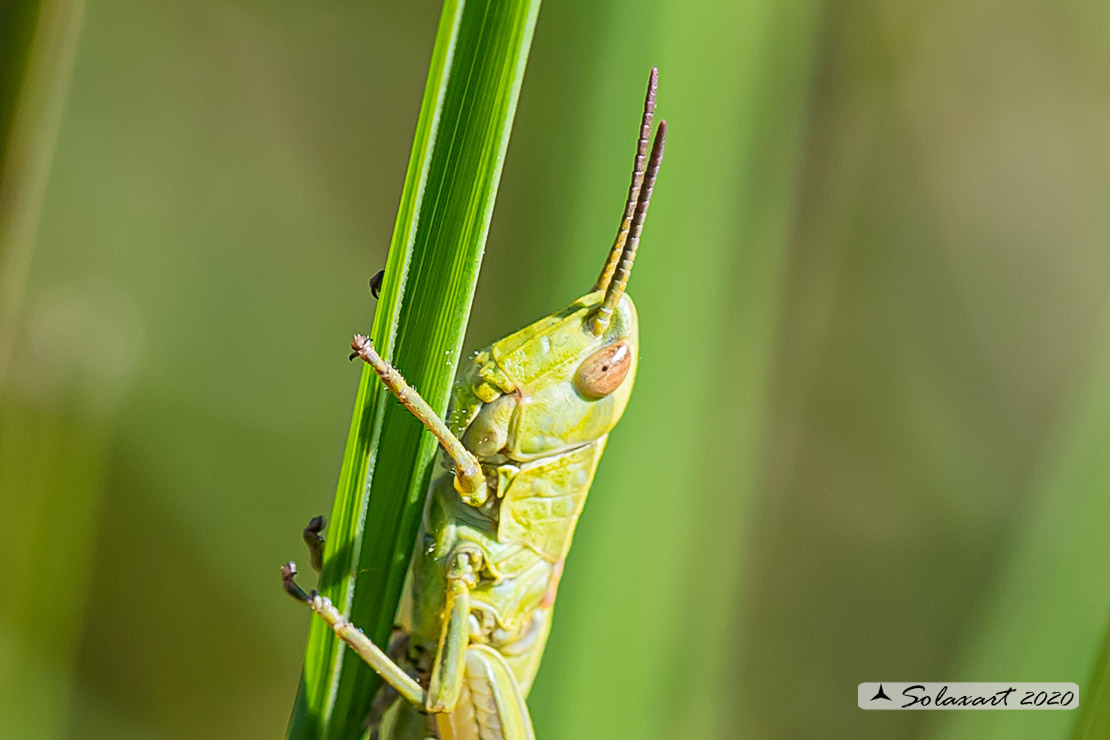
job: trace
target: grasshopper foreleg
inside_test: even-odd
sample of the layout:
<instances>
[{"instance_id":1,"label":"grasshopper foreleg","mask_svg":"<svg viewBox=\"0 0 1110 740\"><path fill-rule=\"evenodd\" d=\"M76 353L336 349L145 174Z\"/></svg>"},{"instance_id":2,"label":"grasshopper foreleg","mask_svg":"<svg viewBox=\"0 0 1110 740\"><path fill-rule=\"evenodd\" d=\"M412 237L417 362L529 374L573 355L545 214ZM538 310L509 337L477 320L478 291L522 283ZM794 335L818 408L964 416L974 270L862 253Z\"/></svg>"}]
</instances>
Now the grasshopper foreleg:
<instances>
[{"instance_id":1,"label":"grasshopper foreleg","mask_svg":"<svg viewBox=\"0 0 1110 740\"><path fill-rule=\"evenodd\" d=\"M488 498L489 492L484 473L478 460L452 432L444 421L406 381L399 371L383 359L374 349L369 338L363 335L355 335L352 345L351 359L359 357L373 368L389 391L432 433L455 463L455 486L464 501L472 506L481 506Z\"/></svg>"}]
</instances>

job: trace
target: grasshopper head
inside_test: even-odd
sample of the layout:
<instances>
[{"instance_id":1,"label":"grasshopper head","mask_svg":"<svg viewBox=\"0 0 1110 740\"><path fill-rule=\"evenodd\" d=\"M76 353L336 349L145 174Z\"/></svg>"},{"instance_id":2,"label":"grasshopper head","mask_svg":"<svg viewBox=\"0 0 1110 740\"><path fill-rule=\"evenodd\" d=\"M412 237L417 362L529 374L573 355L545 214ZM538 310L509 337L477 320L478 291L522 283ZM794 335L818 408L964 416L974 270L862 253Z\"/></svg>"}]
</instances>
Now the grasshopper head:
<instances>
[{"instance_id":1,"label":"grasshopper head","mask_svg":"<svg viewBox=\"0 0 1110 740\"><path fill-rule=\"evenodd\" d=\"M591 325L604 297L604 291L593 291L559 312L542 319L498 341L477 355L459 380L451 422L468 448L485 461L526 461L591 442L605 436L619 420L631 393L636 369L638 341L635 307L630 297L622 295L616 303L607 327L597 335Z\"/></svg>"},{"instance_id":2,"label":"grasshopper head","mask_svg":"<svg viewBox=\"0 0 1110 740\"><path fill-rule=\"evenodd\" d=\"M459 376L449 425L472 452L485 462L528 461L604 438L620 418L630 396L636 369L638 342L636 312L631 298L625 293L664 149L667 122L662 121L651 137L658 70L651 71L627 202L618 232L594 289L563 310L542 319L478 352Z\"/></svg>"}]
</instances>

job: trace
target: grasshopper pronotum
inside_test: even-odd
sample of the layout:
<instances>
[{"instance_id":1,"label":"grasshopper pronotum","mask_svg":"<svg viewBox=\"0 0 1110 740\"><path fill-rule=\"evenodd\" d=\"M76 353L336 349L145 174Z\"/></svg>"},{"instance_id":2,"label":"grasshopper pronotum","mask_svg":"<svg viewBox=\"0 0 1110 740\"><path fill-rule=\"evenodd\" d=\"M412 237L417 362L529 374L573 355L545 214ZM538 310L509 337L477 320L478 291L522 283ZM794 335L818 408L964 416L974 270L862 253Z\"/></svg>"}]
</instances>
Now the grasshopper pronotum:
<instances>
[{"instance_id":1,"label":"grasshopper pronotum","mask_svg":"<svg viewBox=\"0 0 1110 740\"><path fill-rule=\"evenodd\" d=\"M442 740L527 740L535 737L524 700L536 674L551 624L551 611L572 536L608 435L621 416L632 391L637 361L637 320L633 302L625 292L664 150L667 122L662 121L651 140L658 70L652 69L644 106L633 174L620 227L597 282L584 297L478 352L458 373L448 422L439 417L362 335L356 335L351 353L371 365L389 390L434 434L454 465L454 475L444 475L433 484L417 551L411 566L410 610L401 616L405 627L388 654L375 645L323 596L305 593L294 583L295 567L291 562L282 570L286 589L324 619L387 682L370 710L371 735L400 740L421 740L437 736ZM320 520L313 520L305 534L318 567Z\"/></svg>"}]
</instances>

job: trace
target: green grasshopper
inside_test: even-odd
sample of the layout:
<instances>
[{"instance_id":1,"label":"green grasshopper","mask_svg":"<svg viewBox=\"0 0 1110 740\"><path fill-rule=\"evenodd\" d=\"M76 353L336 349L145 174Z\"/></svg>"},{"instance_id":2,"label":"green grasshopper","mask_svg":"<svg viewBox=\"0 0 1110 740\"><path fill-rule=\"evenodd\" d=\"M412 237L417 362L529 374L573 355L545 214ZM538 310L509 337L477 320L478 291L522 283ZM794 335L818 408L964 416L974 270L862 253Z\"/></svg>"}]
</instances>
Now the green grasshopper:
<instances>
[{"instance_id":1,"label":"green grasshopper","mask_svg":"<svg viewBox=\"0 0 1110 740\"><path fill-rule=\"evenodd\" d=\"M352 355L371 365L391 392L437 438L455 471L432 484L418 547L412 561L404 629L387 654L348 621L327 598L297 587L293 562L282 568L286 591L310 606L342 639L377 671L386 682L370 710L371 737L386 736L395 740L532 740L534 735L525 699L537 670L550 629L552 607L572 536L608 435L623 413L632 390L637 362L637 319L633 302L625 292L664 150L667 123L661 120L648 153L654 114L658 70L652 69L644 106L632 179L618 233L593 290L564 308L479 351L459 372L447 421L441 419L391 365L380 357L365 336L355 335ZM322 520L316 518L304 533L318 569Z\"/></svg>"}]
</instances>

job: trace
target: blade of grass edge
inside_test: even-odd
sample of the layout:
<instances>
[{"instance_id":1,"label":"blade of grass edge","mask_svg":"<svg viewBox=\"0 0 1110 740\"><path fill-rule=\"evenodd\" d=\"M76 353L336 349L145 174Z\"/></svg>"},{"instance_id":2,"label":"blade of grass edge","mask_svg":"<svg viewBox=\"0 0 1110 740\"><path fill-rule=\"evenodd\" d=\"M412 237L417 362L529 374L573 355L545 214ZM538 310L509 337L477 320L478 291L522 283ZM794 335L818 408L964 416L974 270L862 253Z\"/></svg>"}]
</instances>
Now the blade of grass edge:
<instances>
[{"instance_id":1,"label":"blade of grass edge","mask_svg":"<svg viewBox=\"0 0 1110 740\"><path fill-rule=\"evenodd\" d=\"M445 413L462 344L525 66L539 8L539 0L448 0L443 8L372 334L379 352L399 368L437 411ZM388 640L407 569L436 452L435 440L398 404L392 402L369 368L363 368L330 526L320 590L380 645ZM289 739L361 737L361 724L379 680L361 660L346 660L342 645L322 623L313 621L307 646L302 683L288 729Z\"/></svg>"},{"instance_id":2,"label":"blade of grass edge","mask_svg":"<svg viewBox=\"0 0 1110 740\"><path fill-rule=\"evenodd\" d=\"M1107 629L1099 654L1086 683L1081 686L1082 700L1070 740L1102 740L1110 736L1110 629Z\"/></svg>"},{"instance_id":3,"label":"blade of grass edge","mask_svg":"<svg viewBox=\"0 0 1110 740\"><path fill-rule=\"evenodd\" d=\"M0 51L0 82L13 86L0 92L0 113L8 116L0 125L0 133L7 137L0 142L0 393L4 391L6 373L13 349L25 284L54 151L74 63L84 8L84 0L43 0L32 10L26 9L34 3L16 4L0 13L0 19L11 24L0 36L9 45ZM28 23L25 17L34 16L34 22Z\"/></svg>"},{"instance_id":4,"label":"blade of grass edge","mask_svg":"<svg viewBox=\"0 0 1110 740\"><path fill-rule=\"evenodd\" d=\"M108 414L91 413L85 401L92 395L68 387L61 391L68 402L51 408L7 385L8 372L24 329L22 305L45 196L70 85L82 24L84 0L25 0L0 7L0 503L0 514L6 522L19 522L5 534L6 556L0 591L21 596L0 606L0 652L7 657L0 665L0 692L6 706L19 711L0 712L0 737L60 738L66 735L75 693L74 677L89 590L110 423ZM43 465L47 460L65 460L65 465Z\"/></svg>"}]
</instances>

